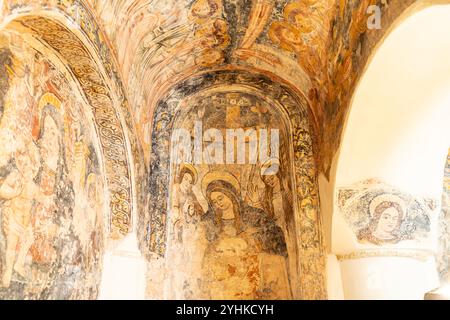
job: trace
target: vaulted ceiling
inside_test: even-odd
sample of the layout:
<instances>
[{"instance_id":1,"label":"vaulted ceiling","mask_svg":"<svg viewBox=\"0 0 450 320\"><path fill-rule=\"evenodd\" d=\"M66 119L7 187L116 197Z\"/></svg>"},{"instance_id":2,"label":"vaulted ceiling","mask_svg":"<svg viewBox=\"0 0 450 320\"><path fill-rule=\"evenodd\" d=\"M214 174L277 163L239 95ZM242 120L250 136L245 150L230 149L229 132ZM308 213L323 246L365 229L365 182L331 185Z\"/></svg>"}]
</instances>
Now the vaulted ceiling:
<instances>
[{"instance_id":1,"label":"vaulted ceiling","mask_svg":"<svg viewBox=\"0 0 450 320\"><path fill-rule=\"evenodd\" d=\"M305 0L299 1L277 0L134 0L107 1L89 0L90 4L98 16L112 44L119 62L145 152L148 153L153 112L160 98L176 84L196 75L217 70L244 70L268 76L276 82L284 83L309 101L313 129L319 142L318 155L323 170L328 171L334 154L338 147L339 140L352 90L373 48L386 32L393 21L416 0L393 1L381 0ZM371 5L378 5L382 12L382 30L367 30L367 21L370 15L366 9Z\"/></svg>"},{"instance_id":2,"label":"vaulted ceiling","mask_svg":"<svg viewBox=\"0 0 450 320\"><path fill-rule=\"evenodd\" d=\"M334 157L338 148L351 97L356 85L376 47L402 14L432 3L448 3L448 0L213 0L114 0L18 1L9 0L0 2L3 14L27 8L75 8L69 14L76 19L79 6L88 9L101 28L94 33L101 42L105 41L112 50L113 60L117 60L118 70L126 92L137 133L144 150L148 165L154 111L160 100L178 84L202 74L206 75L217 71L228 70L239 70L261 75L270 78L272 82L285 85L308 103L312 130L315 136L316 157L321 170L328 175ZM381 11L381 29L368 29L367 23L372 13L367 9L375 4ZM77 23L86 24L82 16Z\"/></svg>"},{"instance_id":3,"label":"vaulted ceiling","mask_svg":"<svg viewBox=\"0 0 450 320\"><path fill-rule=\"evenodd\" d=\"M198 96L205 95L213 87L223 91L232 87L249 88L286 107L286 96L297 101L299 109L308 111L305 120L309 123L317 173L323 173L331 183L334 178L332 173L354 90L376 48L396 23L416 11L431 4L449 3L449 0L108 0L0 0L0 27L18 31L39 46L44 45L68 65L82 86L96 113L95 120L103 137L105 154L110 161L111 205L117 212L116 221L124 234L131 226L131 204L135 202L137 207L145 211L146 206L148 170L152 165L152 134L161 128L155 120L163 118L178 97ZM367 9L373 5L380 11L381 28L368 30L368 21L374 12ZM131 189L140 189L135 201ZM127 171L126 180L118 163ZM117 157L117 150L125 150Z\"/></svg>"}]
</instances>

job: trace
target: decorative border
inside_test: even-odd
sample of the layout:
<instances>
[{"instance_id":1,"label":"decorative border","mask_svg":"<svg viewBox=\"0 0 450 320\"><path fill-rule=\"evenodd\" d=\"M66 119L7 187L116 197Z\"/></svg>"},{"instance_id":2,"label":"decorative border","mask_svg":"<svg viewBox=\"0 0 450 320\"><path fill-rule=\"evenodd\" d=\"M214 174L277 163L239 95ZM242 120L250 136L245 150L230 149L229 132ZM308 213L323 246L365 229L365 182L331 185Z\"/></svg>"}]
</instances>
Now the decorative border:
<instances>
[{"instance_id":1,"label":"decorative border","mask_svg":"<svg viewBox=\"0 0 450 320\"><path fill-rule=\"evenodd\" d=\"M139 190L134 192L136 177L143 177L147 175L141 146L135 133L135 126L125 94L120 75L116 68L117 64L113 53L108 46L108 40L100 28L85 1L69 0L59 2L51 6L47 4L28 2L13 5L10 12L6 12L6 18L11 15L13 25L19 23L30 31L32 35L43 40L59 54L67 63L84 92L89 103L92 107L98 134L101 141L102 151L104 155L108 186L110 194L111 222L111 233L117 237L122 237L132 230L134 204L138 195L137 204L139 210L144 210L145 183L139 184ZM76 28L77 32L69 31L69 27ZM99 63L94 59L93 54L98 58ZM80 32L83 37L77 37Z\"/></svg>"},{"instance_id":2,"label":"decorative border","mask_svg":"<svg viewBox=\"0 0 450 320\"><path fill-rule=\"evenodd\" d=\"M149 190L154 193L150 195L148 215L140 215L140 224L139 236L141 245L149 257L152 252L160 256L164 256L166 248L166 227L169 190L170 155L169 148L171 135L179 109L180 102L194 94L219 85L231 85L235 84L249 87L269 97L283 106L290 122L295 179L297 216L297 241L299 245L300 277L301 294L303 299L326 299L325 260L325 255L322 237L322 228L319 213L318 181L313 149L313 141L310 132L310 125L307 102L294 94L282 84L274 83L267 77L242 71L217 71L211 73L200 75L178 84L159 102L154 114L152 138L152 145L150 159ZM300 206L303 199L310 199L313 207L314 215Z\"/></svg>"}]
</instances>

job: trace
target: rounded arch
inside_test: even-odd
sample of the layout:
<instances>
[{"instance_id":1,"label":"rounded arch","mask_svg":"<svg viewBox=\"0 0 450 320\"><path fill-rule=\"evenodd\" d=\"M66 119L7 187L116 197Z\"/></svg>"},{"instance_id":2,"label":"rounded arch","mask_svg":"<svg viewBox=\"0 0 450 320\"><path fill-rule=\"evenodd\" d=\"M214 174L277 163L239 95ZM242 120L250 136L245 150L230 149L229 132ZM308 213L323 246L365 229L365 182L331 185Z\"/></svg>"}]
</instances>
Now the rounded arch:
<instances>
[{"instance_id":1,"label":"rounded arch","mask_svg":"<svg viewBox=\"0 0 450 320\"><path fill-rule=\"evenodd\" d=\"M344 128L341 147L335 160L332 187L332 220L327 231L331 232L332 252L338 255L343 276L344 291L347 298L399 298L412 297L421 299L427 291L438 287L436 261L435 261L439 204L442 191L442 168L447 156L450 132L445 120L449 118L448 103L448 90L450 86L448 56L450 45L445 32L449 27L450 6L444 4L449 1L436 1L434 7L432 2L420 2L410 7L394 23L365 66L364 71L355 90ZM384 210L373 210L370 204L375 203L383 194L406 204L406 213L392 229L379 223L377 212L384 214ZM368 273L377 280L378 288L355 284L349 277L362 277ZM381 275L379 271L388 267L391 272ZM402 291L402 281L410 284ZM419 279L418 274L427 276Z\"/></svg>"},{"instance_id":2,"label":"rounded arch","mask_svg":"<svg viewBox=\"0 0 450 320\"><path fill-rule=\"evenodd\" d=\"M110 222L111 235L115 238L121 238L132 230L137 220L133 217L135 212L143 205L141 199L144 187L140 186L137 192L135 185L136 177L145 176L140 145L135 134L134 121L130 112L124 89L121 82L121 77L116 68L115 58L109 48L107 39L97 24L93 15L84 2L63 2L54 7L23 3L10 12L2 12L5 16L0 26L2 30L19 31L37 45L43 45L52 51L67 69L71 76L75 78L84 97L92 109L92 116L101 144L101 149L104 160L108 190L109 206L111 211Z\"/></svg>"},{"instance_id":3,"label":"rounded arch","mask_svg":"<svg viewBox=\"0 0 450 320\"><path fill-rule=\"evenodd\" d=\"M210 91L215 87L223 87L218 91L226 91L247 92L260 97L264 96L276 106L284 111L290 131L289 135L292 142L292 171L295 177L294 189L296 222L295 239L298 246L299 278L301 290L300 298L322 298L326 296L324 279L324 255L317 186L317 173L313 147L312 125L308 112L308 105L306 100L294 94L284 85L272 82L269 78L243 71L231 70L222 70L193 77L175 86L159 103L154 113L152 139L153 144L150 157L149 190L153 190L149 197L149 209L150 215L140 217L140 238L142 250L148 254L152 252L164 256L166 251L169 189L170 183L170 141L175 122L180 111L180 102L190 97ZM306 199L310 199L311 206L301 205ZM313 292L307 289L312 286L318 289Z\"/></svg>"},{"instance_id":4,"label":"rounded arch","mask_svg":"<svg viewBox=\"0 0 450 320\"><path fill-rule=\"evenodd\" d=\"M353 61L352 72L347 79L344 86L337 91L341 97L327 102L330 110L328 116L333 118L326 121L328 125L323 127L319 139L320 148L318 157L320 158L319 164L320 168L319 184L322 203L322 208L324 223L324 237L327 250L331 252L332 240L331 241L332 232L334 204L335 198L334 190L336 186L336 173L341 153L343 141L349 118L354 97L373 59L384 42L399 25L410 17L424 9L437 6L449 4L450 0L421 0L417 1L410 0L406 1L396 2L383 7L382 16L382 29L370 30L362 31L358 33L359 37L357 42L359 49L353 48ZM345 65L335 63L334 67L338 70Z\"/></svg>"}]
</instances>

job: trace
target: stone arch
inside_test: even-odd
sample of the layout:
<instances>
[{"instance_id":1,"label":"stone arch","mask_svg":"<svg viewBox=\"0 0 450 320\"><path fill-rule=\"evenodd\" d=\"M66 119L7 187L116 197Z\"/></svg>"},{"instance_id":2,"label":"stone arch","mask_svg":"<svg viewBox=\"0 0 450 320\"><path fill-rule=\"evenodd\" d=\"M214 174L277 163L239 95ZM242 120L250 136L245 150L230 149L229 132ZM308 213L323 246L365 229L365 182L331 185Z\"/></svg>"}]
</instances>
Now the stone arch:
<instances>
[{"instance_id":1,"label":"stone arch","mask_svg":"<svg viewBox=\"0 0 450 320\"><path fill-rule=\"evenodd\" d=\"M172 88L158 104L153 116L152 148L150 158L148 183L150 192L149 199L149 215L141 215L139 225L141 248L149 257L152 252L160 256L165 256L167 247L167 220L170 178L170 143L171 135L179 115L183 113L180 107L179 102L200 92L206 92L220 86L225 87L221 91L250 92L255 95L266 96L283 115L287 122L293 147L291 151L293 165L290 169L294 176L294 188L296 227L296 241L298 246L299 278L299 294L295 297L305 299L318 299L326 297L326 292L324 272L325 266L317 185L317 172L314 154L312 125L308 113L308 104L305 99L295 94L284 85L272 82L268 77L244 71L235 71L223 70L192 77ZM300 205L304 199L310 199L310 209ZM317 289L313 291L306 289L312 287Z\"/></svg>"},{"instance_id":2,"label":"stone arch","mask_svg":"<svg viewBox=\"0 0 450 320\"><path fill-rule=\"evenodd\" d=\"M119 239L132 231L135 220L134 213L142 203L137 198L137 193L135 187L135 178L142 174L145 170L141 160L142 152L135 134L134 122L128 106L125 90L121 82L121 76L117 70L116 63L105 36L97 24L89 8L82 2L63 2L54 7L23 3L14 7L11 12L7 12L1 27L7 30L20 31L38 42L42 43L56 54L60 60L66 64L70 73L78 82L80 91L92 109L92 113L97 133L101 142L101 149L104 159L110 210L110 232L113 238Z\"/></svg>"},{"instance_id":3,"label":"stone arch","mask_svg":"<svg viewBox=\"0 0 450 320\"><path fill-rule=\"evenodd\" d=\"M329 226L332 239L332 252L338 254L347 298L423 298L424 294L438 285L435 256L437 247L431 243L437 239L436 223L442 184L441 165L448 152L448 132L444 119L448 118L447 106L448 96L441 90L448 87L446 59L435 54L449 51L449 43L437 37L439 25L443 30L449 14L449 5L438 8L424 2L417 2L393 22L391 28L377 44L378 50L373 51L353 95L346 121L342 145L335 161L332 180L332 222ZM401 220L386 238L381 238L379 219L378 201L391 197L392 203L405 205L399 209ZM352 283L350 278L365 277L368 272L379 287ZM398 77L395 87L380 80L381 74L391 81ZM402 281L411 283L407 291L399 289ZM433 74L433 87L425 88L432 80L423 80ZM421 87L422 92L412 92L410 87ZM416 274L427 274L426 278L417 279ZM413 45L419 41L421 52ZM449 3L444 1L436 1L440 4ZM388 268L391 272L380 273ZM432 24L425 21L433 18Z\"/></svg>"}]
</instances>

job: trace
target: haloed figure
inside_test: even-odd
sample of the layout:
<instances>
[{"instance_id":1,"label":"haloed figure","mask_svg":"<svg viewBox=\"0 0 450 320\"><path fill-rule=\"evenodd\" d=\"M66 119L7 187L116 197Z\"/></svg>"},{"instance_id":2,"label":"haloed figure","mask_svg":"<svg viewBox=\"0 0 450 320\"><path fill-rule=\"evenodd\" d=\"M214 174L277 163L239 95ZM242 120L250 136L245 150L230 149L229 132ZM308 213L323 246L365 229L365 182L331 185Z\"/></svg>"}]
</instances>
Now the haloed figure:
<instances>
[{"instance_id":1,"label":"haloed figure","mask_svg":"<svg viewBox=\"0 0 450 320\"><path fill-rule=\"evenodd\" d=\"M379 245L385 243L396 243L402 240L400 229L402 223L405 218L406 214L405 208L403 200L398 197L391 195L384 195L376 197L371 203L369 211L371 216L369 226L361 231L360 232L357 239Z\"/></svg>"},{"instance_id":2,"label":"haloed figure","mask_svg":"<svg viewBox=\"0 0 450 320\"><path fill-rule=\"evenodd\" d=\"M192 210L196 212L202 212L202 208L195 195L192 189L197 181L197 171L192 165L188 164L184 164L179 168L179 173L176 178L177 182L174 186L174 192L172 196L172 220L174 224L178 224L183 217L184 212L186 211L187 202L193 206Z\"/></svg>"},{"instance_id":3,"label":"haloed figure","mask_svg":"<svg viewBox=\"0 0 450 320\"><path fill-rule=\"evenodd\" d=\"M285 260L287 253L283 232L263 210L249 206L242 201L240 194L240 187L236 177L226 172L211 172L203 178L202 185L203 192L209 204L209 209L203 220L207 223L207 238L209 242L203 262L203 289L207 298L220 299L285 299L290 297L290 291ZM269 269L275 272L271 274L265 273Z\"/></svg>"},{"instance_id":4,"label":"haloed figure","mask_svg":"<svg viewBox=\"0 0 450 320\"><path fill-rule=\"evenodd\" d=\"M57 108L49 104L43 107L39 130L38 142L41 158L41 166L36 179L40 189L40 195L32 221L34 235L35 239L31 248L31 254L34 262L43 264L52 262L56 259L57 253L53 245L53 241L57 234L57 217L61 209L58 204L64 201L72 193L64 189L66 183L65 178L67 174L67 165L65 161L65 152L63 140L63 136L59 129L63 127L62 119Z\"/></svg>"},{"instance_id":5,"label":"haloed figure","mask_svg":"<svg viewBox=\"0 0 450 320\"><path fill-rule=\"evenodd\" d=\"M283 231L287 238L287 225L293 217L291 197L284 186L282 181L280 163L278 159L272 158L267 161L262 165L260 173L261 175L261 179L265 185L265 190L263 199L263 204L266 212L274 219L277 224Z\"/></svg>"},{"instance_id":6,"label":"haloed figure","mask_svg":"<svg viewBox=\"0 0 450 320\"><path fill-rule=\"evenodd\" d=\"M219 1L217 0L198 0L192 5L191 10L191 12L192 16L196 19L205 19L209 18L216 13L219 9Z\"/></svg>"}]
</instances>

